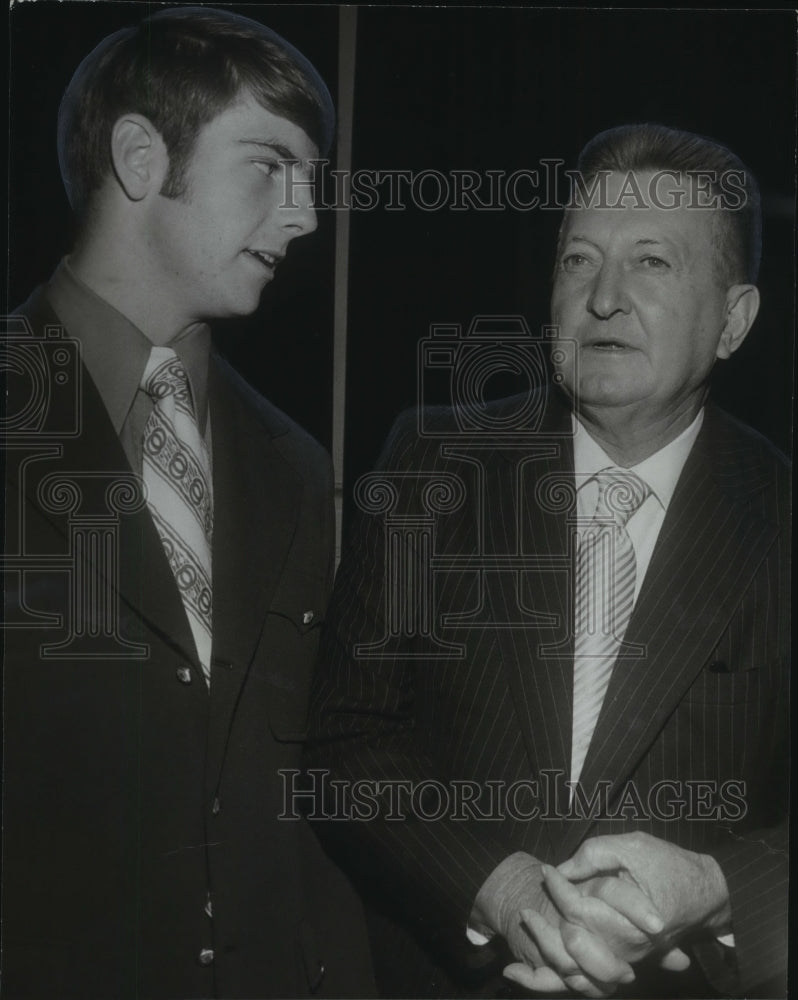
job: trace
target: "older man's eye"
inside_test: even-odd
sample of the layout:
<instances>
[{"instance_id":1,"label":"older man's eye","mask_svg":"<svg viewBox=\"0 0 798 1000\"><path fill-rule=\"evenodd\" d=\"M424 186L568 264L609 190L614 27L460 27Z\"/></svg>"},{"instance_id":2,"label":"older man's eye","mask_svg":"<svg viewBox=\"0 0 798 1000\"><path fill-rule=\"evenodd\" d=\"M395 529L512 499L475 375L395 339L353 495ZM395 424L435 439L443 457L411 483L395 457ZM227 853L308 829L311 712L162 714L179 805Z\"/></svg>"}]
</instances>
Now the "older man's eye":
<instances>
[{"instance_id":1,"label":"older man's eye","mask_svg":"<svg viewBox=\"0 0 798 1000\"><path fill-rule=\"evenodd\" d=\"M590 262L585 255L578 253L572 253L562 257L561 265L565 271L573 271L585 266Z\"/></svg>"},{"instance_id":2,"label":"older man's eye","mask_svg":"<svg viewBox=\"0 0 798 1000\"><path fill-rule=\"evenodd\" d=\"M670 269L670 264L660 257L652 255L648 255L642 258L641 262L645 265L647 269L657 270L662 269Z\"/></svg>"}]
</instances>

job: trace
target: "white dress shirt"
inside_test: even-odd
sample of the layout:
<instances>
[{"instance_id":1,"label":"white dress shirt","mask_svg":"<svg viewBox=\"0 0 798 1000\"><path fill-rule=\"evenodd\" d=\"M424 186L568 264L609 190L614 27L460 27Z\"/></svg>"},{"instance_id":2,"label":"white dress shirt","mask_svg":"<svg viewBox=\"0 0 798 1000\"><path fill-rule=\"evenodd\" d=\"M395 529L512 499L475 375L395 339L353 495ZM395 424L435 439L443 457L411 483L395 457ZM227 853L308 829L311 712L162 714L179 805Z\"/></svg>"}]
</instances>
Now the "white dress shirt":
<instances>
[{"instance_id":1,"label":"white dress shirt","mask_svg":"<svg viewBox=\"0 0 798 1000\"><path fill-rule=\"evenodd\" d=\"M626 526L635 553L636 569L634 600L638 597L669 505L685 463L703 423L703 407L692 423L675 439L651 456L629 469L648 485L650 491L645 501L629 519ZM576 490L577 534L582 537L595 513L598 500L598 485L594 475L604 469L619 468L588 432L575 415L571 415L574 437L574 469ZM491 935L483 933L469 924L466 930L468 938L474 945L486 944ZM501 874L504 866L506 876L512 879L514 861L512 856L500 864L493 874ZM718 939L727 944L734 944L732 935Z\"/></svg>"},{"instance_id":2,"label":"white dress shirt","mask_svg":"<svg viewBox=\"0 0 798 1000\"><path fill-rule=\"evenodd\" d=\"M650 493L644 502L627 522L626 527L634 549L636 561L635 602L638 596L661 528L678 479L703 423L703 408L692 423L676 438L653 455L629 469L648 485ZM578 522L583 532L594 514L598 499L598 485L594 477L601 470L618 467L574 415L572 419L574 434L574 464Z\"/></svg>"}]
</instances>

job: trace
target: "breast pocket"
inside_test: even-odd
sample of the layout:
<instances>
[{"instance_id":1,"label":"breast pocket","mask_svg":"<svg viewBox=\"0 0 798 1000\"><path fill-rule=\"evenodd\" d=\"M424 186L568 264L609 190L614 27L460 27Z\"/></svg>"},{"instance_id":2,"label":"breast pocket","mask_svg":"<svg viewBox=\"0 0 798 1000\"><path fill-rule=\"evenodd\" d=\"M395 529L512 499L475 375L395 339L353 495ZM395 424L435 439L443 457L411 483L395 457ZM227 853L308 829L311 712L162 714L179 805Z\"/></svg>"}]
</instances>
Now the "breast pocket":
<instances>
[{"instance_id":1,"label":"breast pocket","mask_svg":"<svg viewBox=\"0 0 798 1000\"><path fill-rule=\"evenodd\" d=\"M753 667L743 670L732 670L726 661L713 659L699 674L687 693L686 702L708 705L731 705L748 703L758 701L761 695L760 686L762 674L758 667Z\"/></svg>"}]
</instances>

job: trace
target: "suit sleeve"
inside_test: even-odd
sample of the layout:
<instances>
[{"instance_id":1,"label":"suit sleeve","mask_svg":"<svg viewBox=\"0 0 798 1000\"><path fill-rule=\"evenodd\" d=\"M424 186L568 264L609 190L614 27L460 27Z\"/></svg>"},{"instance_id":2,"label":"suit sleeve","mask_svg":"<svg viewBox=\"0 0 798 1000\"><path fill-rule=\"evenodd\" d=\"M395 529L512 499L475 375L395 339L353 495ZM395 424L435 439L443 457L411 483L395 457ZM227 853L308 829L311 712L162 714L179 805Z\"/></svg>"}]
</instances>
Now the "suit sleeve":
<instances>
[{"instance_id":1,"label":"suit sleeve","mask_svg":"<svg viewBox=\"0 0 798 1000\"><path fill-rule=\"evenodd\" d=\"M788 845L787 823L774 829L744 836L737 842L712 852L726 878L731 900L737 979L734 990L738 995L747 996L763 995L763 986L768 996L783 994L786 988L788 893L787 871Z\"/></svg>"},{"instance_id":2,"label":"suit sleeve","mask_svg":"<svg viewBox=\"0 0 798 1000\"><path fill-rule=\"evenodd\" d=\"M735 977L727 986L710 975L713 984L736 995L749 997L786 995L788 903L788 776L789 754L788 737L789 715L787 689L788 665L780 671L785 678L785 688L775 717L769 720L774 745L771 756L771 772L761 776L770 804L772 825L737 833L728 832L723 841L710 851L725 876L731 902Z\"/></svg>"},{"instance_id":3,"label":"suit sleeve","mask_svg":"<svg viewBox=\"0 0 798 1000\"><path fill-rule=\"evenodd\" d=\"M775 647L757 645L754 657L758 671L767 671L774 679L773 698L765 717L751 716L750 724L765 720L759 737L768 746L756 793L760 801L757 825L741 831L729 828L710 851L726 878L731 904L734 947L731 979L720 973L717 977L710 966L704 966L714 985L723 992L748 997L786 995L788 903L789 730L790 643L790 533L788 529L788 489L783 487L773 492L778 505L769 516L780 525L779 536L760 575L769 581L755 605L758 617L774 622ZM764 663L769 654L773 658L770 664Z\"/></svg>"},{"instance_id":4,"label":"suit sleeve","mask_svg":"<svg viewBox=\"0 0 798 1000\"><path fill-rule=\"evenodd\" d=\"M320 771L329 771L324 819L315 809L317 833L337 847L372 887L408 904L409 915L422 935L434 938L442 934L465 943L465 927L478 890L490 872L513 850L488 833L489 824L465 822L440 814L442 790L448 787L447 776L425 748L419 717L420 672L435 670L434 664L400 656L382 659L357 655L356 646L379 642L386 634L387 565L384 517L362 515L355 524L337 577L311 702L311 741L305 763L313 770L316 790L321 783ZM389 473L421 469L432 460L413 431L412 414L398 420L378 467ZM329 794L332 781L337 783L335 795Z\"/></svg>"}]
</instances>

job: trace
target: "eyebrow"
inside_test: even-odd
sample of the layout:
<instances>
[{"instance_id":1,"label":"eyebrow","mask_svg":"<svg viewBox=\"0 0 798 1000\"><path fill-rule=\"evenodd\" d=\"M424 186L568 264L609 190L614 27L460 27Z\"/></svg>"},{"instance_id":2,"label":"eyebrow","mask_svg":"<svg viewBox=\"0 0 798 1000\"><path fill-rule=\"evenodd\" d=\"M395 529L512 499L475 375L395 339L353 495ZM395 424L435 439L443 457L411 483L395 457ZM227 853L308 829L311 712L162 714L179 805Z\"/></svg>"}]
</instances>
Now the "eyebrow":
<instances>
[{"instance_id":1,"label":"eyebrow","mask_svg":"<svg viewBox=\"0 0 798 1000\"><path fill-rule=\"evenodd\" d=\"M289 148L279 142L275 141L252 138L243 138L238 140L239 144L246 145L251 145L270 150L277 154L281 160L287 161L291 164L299 164L305 166L309 166Z\"/></svg>"},{"instance_id":2,"label":"eyebrow","mask_svg":"<svg viewBox=\"0 0 798 1000\"><path fill-rule=\"evenodd\" d=\"M666 238L662 239L641 237L635 241L635 245L653 245L660 246L669 245L670 241ZM568 236L565 242L576 241L589 244L597 249L601 248L592 240L579 234L573 234Z\"/></svg>"},{"instance_id":3,"label":"eyebrow","mask_svg":"<svg viewBox=\"0 0 798 1000\"><path fill-rule=\"evenodd\" d=\"M577 234L569 234L563 242L563 245L572 241L576 241L588 244L594 248L599 249L598 244L584 236Z\"/></svg>"}]
</instances>

